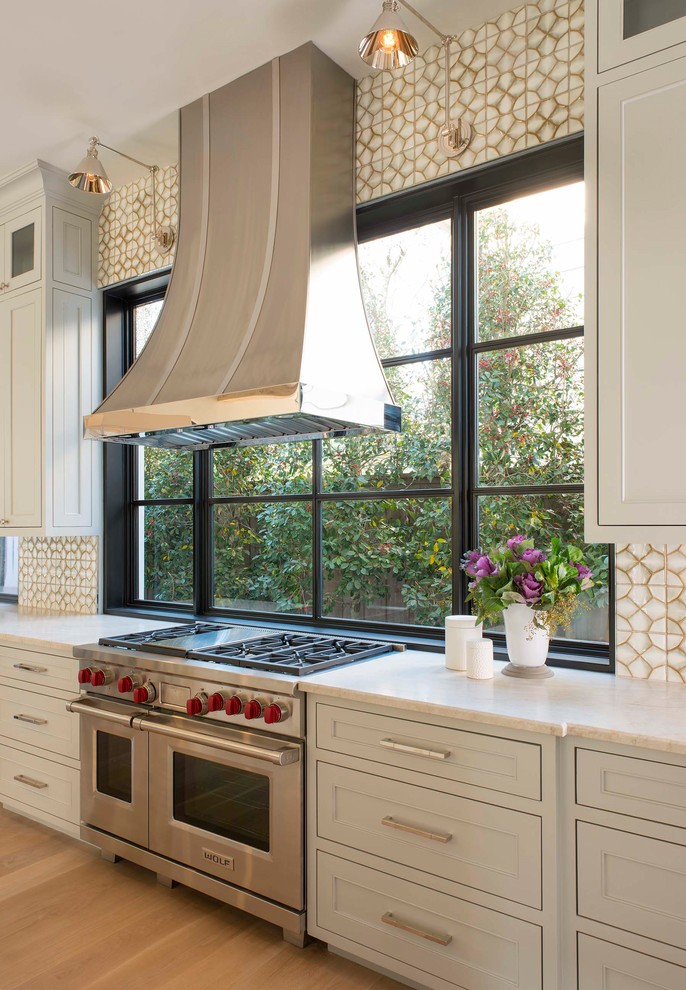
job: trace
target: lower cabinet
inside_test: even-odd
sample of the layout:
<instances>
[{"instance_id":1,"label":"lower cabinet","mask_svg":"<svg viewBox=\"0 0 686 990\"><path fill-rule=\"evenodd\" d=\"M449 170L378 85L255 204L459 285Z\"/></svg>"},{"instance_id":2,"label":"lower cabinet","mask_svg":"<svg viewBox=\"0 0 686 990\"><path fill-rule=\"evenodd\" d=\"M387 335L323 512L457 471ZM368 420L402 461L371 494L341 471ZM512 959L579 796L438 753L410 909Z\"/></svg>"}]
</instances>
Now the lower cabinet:
<instances>
[{"instance_id":1,"label":"lower cabinet","mask_svg":"<svg viewBox=\"0 0 686 990\"><path fill-rule=\"evenodd\" d=\"M391 970L400 963L412 971L412 975L425 974L427 982L434 978L443 982L435 985L454 985L470 990L509 990L514 987L538 990L542 987L541 956L541 928L512 917L363 866L320 852L317 857L317 894L316 921L319 929L340 935L385 957L387 965Z\"/></svg>"},{"instance_id":2,"label":"lower cabinet","mask_svg":"<svg viewBox=\"0 0 686 990\"><path fill-rule=\"evenodd\" d=\"M564 990L558 979L556 895L552 884L556 858L555 817L555 741L522 733L506 734L490 727L469 725L310 695L308 719L308 931L334 948L410 985L435 990Z\"/></svg>"},{"instance_id":3,"label":"lower cabinet","mask_svg":"<svg viewBox=\"0 0 686 990\"><path fill-rule=\"evenodd\" d=\"M563 779L568 846L565 861L574 866L563 889L567 909L564 917L568 949L569 986L574 988L573 969L578 969L578 990L686 990L686 827L686 758L586 740L564 740Z\"/></svg>"},{"instance_id":4,"label":"lower cabinet","mask_svg":"<svg viewBox=\"0 0 686 990\"><path fill-rule=\"evenodd\" d=\"M35 819L71 835L78 836L80 819L79 795L80 777L78 716L66 711L66 704L77 692L69 686L76 681L77 663L72 657L0 645L0 803L8 809Z\"/></svg>"},{"instance_id":5,"label":"lower cabinet","mask_svg":"<svg viewBox=\"0 0 686 990\"><path fill-rule=\"evenodd\" d=\"M626 948L584 935L578 935L578 990L683 990L686 986L686 969Z\"/></svg>"}]
</instances>

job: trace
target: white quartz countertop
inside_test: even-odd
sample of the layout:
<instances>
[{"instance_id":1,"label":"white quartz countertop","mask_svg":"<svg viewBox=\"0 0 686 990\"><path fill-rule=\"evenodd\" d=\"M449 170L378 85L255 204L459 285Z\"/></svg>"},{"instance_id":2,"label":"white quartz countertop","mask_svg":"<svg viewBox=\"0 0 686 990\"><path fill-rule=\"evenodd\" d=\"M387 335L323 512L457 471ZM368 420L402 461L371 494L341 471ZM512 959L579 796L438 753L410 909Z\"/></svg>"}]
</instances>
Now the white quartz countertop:
<instances>
[{"instance_id":1,"label":"white quartz countertop","mask_svg":"<svg viewBox=\"0 0 686 990\"><path fill-rule=\"evenodd\" d=\"M16 606L9 604L0 604L0 644L13 645L31 649L42 648L48 651L71 654L72 647L97 642L101 637L117 635L165 627L175 624L170 622L100 614L90 615L66 615L46 613L19 612Z\"/></svg>"},{"instance_id":2,"label":"white quartz countertop","mask_svg":"<svg viewBox=\"0 0 686 990\"><path fill-rule=\"evenodd\" d=\"M540 681L514 679L501 675L502 664L497 663L493 680L471 680L463 673L445 669L443 655L409 650L310 676L299 683L304 692L389 707L405 711L436 715L558 736L568 735L654 749L686 755L686 685L617 677L609 674L557 668L553 678Z\"/></svg>"}]
</instances>

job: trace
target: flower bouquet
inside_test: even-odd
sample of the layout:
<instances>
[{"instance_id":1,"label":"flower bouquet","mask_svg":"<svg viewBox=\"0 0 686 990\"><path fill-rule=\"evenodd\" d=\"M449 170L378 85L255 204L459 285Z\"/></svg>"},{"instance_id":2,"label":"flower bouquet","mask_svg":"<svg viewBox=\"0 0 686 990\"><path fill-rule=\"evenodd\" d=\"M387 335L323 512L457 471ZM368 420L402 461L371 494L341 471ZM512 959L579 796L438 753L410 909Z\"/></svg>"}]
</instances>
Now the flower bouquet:
<instances>
[{"instance_id":1,"label":"flower bouquet","mask_svg":"<svg viewBox=\"0 0 686 990\"><path fill-rule=\"evenodd\" d=\"M582 604L578 595L594 586L593 574L584 561L582 550L573 545L563 546L559 537L552 540L551 548L548 552L535 548L533 539L519 535L508 540L506 548L492 552L470 551L462 560L461 567L470 579L468 597L479 622L504 620L508 654L511 661L503 672L511 676L530 677L552 677L552 672L545 666L550 638L558 627L569 628L573 614Z\"/></svg>"}]
</instances>

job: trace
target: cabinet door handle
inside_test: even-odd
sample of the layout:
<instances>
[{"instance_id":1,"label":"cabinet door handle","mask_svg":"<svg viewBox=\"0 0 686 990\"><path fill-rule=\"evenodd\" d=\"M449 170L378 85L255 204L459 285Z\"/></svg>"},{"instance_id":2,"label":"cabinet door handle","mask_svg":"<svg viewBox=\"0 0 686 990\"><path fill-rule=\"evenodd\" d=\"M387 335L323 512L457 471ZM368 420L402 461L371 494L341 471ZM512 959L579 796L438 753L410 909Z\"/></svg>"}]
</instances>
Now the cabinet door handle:
<instances>
[{"instance_id":1,"label":"cabinet door handle","mask_svg":"<svg viewBox=\"0 0 686 990\"><path fill-rule=\"evenodd\" d=\"M430 758L436 760L445 760L451 755L450 751L427 749L397 742L389 738L379 740L382 747L407 754Z\"/></svg>"},{"instance_id":2,"label":"cabinet door handle","mask_svg":"<svg viewBox=\"0 0 686 990\"><path fill-rule=\"evenodd\" d=\"M14 775L14 780L37 789L44 789L48 787L47 783L35 779L22 774Z\"/></svg>"},{"instance_id":3,"label":"cabinet door handle","mask_svg":"<svg viewBox=\"0 0 686 990\"><path fill-rule=\"evenodd\" d=\"M391 828L415 835L442 843L447 843L451 841L452 837L452 833L433 832L396 821L390 815L381 820L381 825Z\"/></svg>"},{"instance_id":4,"label":"cabinet door handle","mask_svg":"<svg viewBox=\"0 0 686 990\"><path fill-rule=\"evenodd\" d=\"M48 725L48 719L39 718L21 713L13 716L14 719L23 722L34 725Z\"/></svg>"},{"instance_id":5,"label":"cabinet door handle","mask_svg":"<svg viewBox=\"0 0 686 990\"><path fill-rule=\"evenodd\" d=\"M18 663L13 665L14 669L30 672L39 673L47 673L49 668L41 666L23 663Z\"/></svg>"},{"instance_id":6,"label":"cabinet door handle","mask_svg":"<svg viewBox=\"0 0 686 990\"><path fill-rule=\"evenodd\" d=\"M437 944L444 946L450 945L453 936L432 933L400 921L393 916L392 912L388 912L380 918L383 923L395 928L420 937Z\"/></svg>"}]
</instances>

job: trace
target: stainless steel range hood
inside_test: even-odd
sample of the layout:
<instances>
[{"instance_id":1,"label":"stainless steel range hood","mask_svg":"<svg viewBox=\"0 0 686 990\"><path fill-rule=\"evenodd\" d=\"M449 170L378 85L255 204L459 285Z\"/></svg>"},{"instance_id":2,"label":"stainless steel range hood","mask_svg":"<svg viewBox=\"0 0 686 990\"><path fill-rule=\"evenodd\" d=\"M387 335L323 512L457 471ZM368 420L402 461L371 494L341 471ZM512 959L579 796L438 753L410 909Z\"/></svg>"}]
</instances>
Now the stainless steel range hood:
<instances>
[{"instance_id":1,"label":"stainless steel range hood","mask_svg":"<svg viewBox=\"0 0 686 990\"><path fill-rule=\"evenodd\" d=\"M87 437L125 443L177 448L251 444L400 429L400 409L394 405L370 333L360 292L354 224L354 83L350 76L309 43L184 108L181 112L179 243L165 303L150 340L125 377L84 424Z\"/></svg>"}]
</instances>

